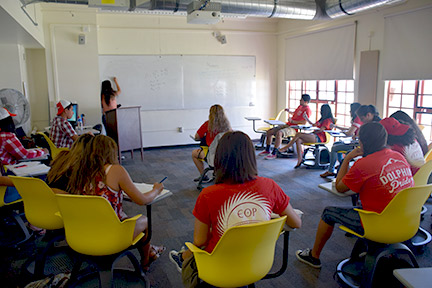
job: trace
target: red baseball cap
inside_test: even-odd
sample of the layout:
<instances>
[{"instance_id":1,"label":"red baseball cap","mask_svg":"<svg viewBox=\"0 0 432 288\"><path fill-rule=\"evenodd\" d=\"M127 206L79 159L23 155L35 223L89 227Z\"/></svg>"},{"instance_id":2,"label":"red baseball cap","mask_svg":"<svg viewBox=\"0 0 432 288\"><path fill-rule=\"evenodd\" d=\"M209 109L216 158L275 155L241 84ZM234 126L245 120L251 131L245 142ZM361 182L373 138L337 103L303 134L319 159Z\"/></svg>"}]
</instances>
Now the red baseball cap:
<instances>
[{"instance_id":1,"label":"red baseball cap","mask_svg":"<svg viewBox=\"0 0 432 288\"><path fill-rule=\"evenodd\" d=\"M4 107L0 107L0 120L6 119L7 117L11 116L15 116L17 115L10 112L5 108Z\"/></svg>"},{"instance_id":2,"label":"red baseball cap","mask_svg":"<svg viewBox=\"0 0 432 288\"><path fill-rule=\"evenodd\" d=\"M57 104L57 110L58 108L57 115L58 117L65 109L66 108L71 104L71 102L66 100L60 100Z\"/></svg>"},{"instance_id":3,"label":"red baseball cap","mask_svg":"<svg viewBox=\"0 0 432 288\"><path fill-rule=\"evenodd\" d=\"M397 136L401 136L405 134L408 130L410 127L409 125L403 124L394 118L390 117L389 117L381 120L380 123L381 124L383 125L389 135Z\"/></svg>"}]
</instances>

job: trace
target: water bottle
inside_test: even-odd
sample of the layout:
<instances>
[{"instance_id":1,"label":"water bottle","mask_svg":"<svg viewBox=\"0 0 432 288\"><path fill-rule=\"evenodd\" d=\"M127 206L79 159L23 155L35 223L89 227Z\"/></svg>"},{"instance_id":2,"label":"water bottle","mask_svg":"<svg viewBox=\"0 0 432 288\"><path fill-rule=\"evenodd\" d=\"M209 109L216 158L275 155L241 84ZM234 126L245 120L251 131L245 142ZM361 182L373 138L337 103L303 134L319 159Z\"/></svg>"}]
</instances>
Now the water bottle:
<instances>
[{"instance_id":1,"label":"water bottle","mask_svg":"<svg viewBox=\"0 0 432 288\"><path fill-rule=\"evenodd\" d=\"M85 114L81 114L81 117L83 126L87 125L86 124L85 119Z\"/></svg>"},{"instance_id":2,"label":"water bottle","mask_svg":"<svg viewBox=\"0 0 432 288\"><path fill-rule=\"evenodd\" d=\"M78 117L77 123L79 131L83 131L83 125L82 118Z\"/></svg>"}]
</instances>

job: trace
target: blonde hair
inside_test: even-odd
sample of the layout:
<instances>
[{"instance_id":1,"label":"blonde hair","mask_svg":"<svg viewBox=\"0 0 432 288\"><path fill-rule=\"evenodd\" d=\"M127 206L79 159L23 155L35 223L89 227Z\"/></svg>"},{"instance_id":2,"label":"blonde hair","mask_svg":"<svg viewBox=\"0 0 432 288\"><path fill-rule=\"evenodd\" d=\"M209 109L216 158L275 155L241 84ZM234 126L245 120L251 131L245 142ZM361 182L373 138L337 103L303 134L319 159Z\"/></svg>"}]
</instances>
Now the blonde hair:
<instances>
[{"instance_id":1,"label":"blonde hair","mask_svg":"<svg viewBox=\"0 0 432 288\"><path fill-rule=\"evenodd\" d=\"M75 141L69 151L61 151L56 158L52 161L50 170L47 175L47 183L53 183L59 180L63 176L67 175L70 171L80 160L84 153L83 152L88 143L95 137L89 134L83 134Z\"/></svg>"},{"instance_id":2,"label":"blonde hair","mask_svg":"<svg viewBox=\"0 0 432 288\"><path fill-rule=\"evenodd\" d=\"M217 135L219 133L229 131L231 130L231 126L229 121L225 115L223 107L220 105L216 104L216 105L211 106L209 112L209 122L208 127L209 133L213 136Z\"/></svg>"},{"instance_id":3,"label":"blonde hair","mask_svg":"<svg viewBox=\"0 0 432 288\"><path fill-rule=\"evenodd\" d=\"M84 150L83 156L78 164L73 167L71 175L69 179L69 193L76 194L81 194L84 192L89 195L94 195L97 182L95 181L100 181L105 182L106 180L105 165L110 164L118 164L117 154L117 145L112 138L102 135L98 135L89 143Z\"/></svg>"}]
</instances>

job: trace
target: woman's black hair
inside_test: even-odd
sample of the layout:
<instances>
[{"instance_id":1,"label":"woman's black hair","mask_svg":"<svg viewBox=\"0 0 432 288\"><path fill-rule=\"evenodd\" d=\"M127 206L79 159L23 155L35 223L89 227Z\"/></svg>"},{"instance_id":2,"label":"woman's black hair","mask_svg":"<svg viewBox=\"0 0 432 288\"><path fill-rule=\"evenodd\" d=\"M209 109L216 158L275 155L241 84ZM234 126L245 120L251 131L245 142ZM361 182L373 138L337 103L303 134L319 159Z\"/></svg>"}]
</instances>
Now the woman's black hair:
<instances>
[{"instance_id":1,"label":"woman's black hair","mask_svg":"<svg viewBox=\"0 0 432 288\"><path fill-rule=\"evenodd\" d=\"M350 113L352 118L352 122L354 122L354 121L357 116L356 111L357 113L357 111L361 106L361 104L357 102L353 102L355 103L350 104Z\"/></svg>"},{"instance_id":2,"label":"woman's black hair","mask_svg":"<svg viewBox=\"0 0 432 288\"><path fill-rule=\"evenodd\" d=\"M392 146L396 144L403 146L407 146L415 142L415 133L414 129L410 127L404 135L398 136L388 134L387 144L390 146ZM409 126L409 124L403 121L397 120L401 123Z\"/></svg>"},{"instance_id":3,"label":"woman's black hair","mask_svg":"<svg viewBox=\"0 0 432 288\"><path fill-rule=\"evenodd\" d=\"M0 120L0 128L2 132L10 132L15 133L15 129L16 129L15 125L11 116L9 116L4 119Z\"/></svg>"},{"instance_id":4,"label":"woman's black hair","mask_svg":"<svg viewBox=\"0 0 432 288\"><path fill-rule=\"evenodd\" d=\"M331 109L331 107L327 104L323 104L320 109L321 117L318 122L321 123L323 123L323 121L330 118L332 121L332 123L336 123L335 122Z\"/></svg>"},{"instance_id":5,"label":"woman's black hair","mask_svg":"<svg viewBox=\"0 0 432 288\"><path fill-rule=\"evenodd\" d=\"M395 112L389 116L398 120L398 121L402 123L404 122L411 126L411 127L414 131L416 140L420 145L422 149L424 156L428 151L428 146L425 138L418 125L417 124L408 114L401 110Z\"/></svg>"},{"instance_id":6,"label":"woman's black hair","mask_svg":"<svg viewBox=\"0 0 432 288\"><path fill-rule=\"evenodd\" d=\"M379 114L375 106L373 105L363 105L358 108L357 112L356 112L359 117L362 116L366 116L366 114L371 113L374 117L372 121L374 122L378 122L382 119L379 116Z\"/></svg>"},{"instance_id":7,"label":"woman's black hair","mask_svg":"<svg viewBox=\"0 0 432 288\"><path fill-rule=\"evenodd\" d=\"M105 103L108 105L110 104L111 97L114 96L115 96L115 92L112 88L111 83L109 80L106 80L102 82L101 90L101 94L104 98Z\"/></svg>"},{"instance_id":8,"label":"woman's black hair","mask_svg":"<svg viewBox=\"0 0 432 288\"><path fill-rule=\"evenodd\" d=\"M363 156L365 157L369 155L379 151L385 148L387 143L387 137L388 135L386 130L383 125L378 122L372 122L364 124L360 127L359 138L362 144L363 150Z\"/></svg>"},{"instance_id":9,"label":"woman's black hair","mask_svg":"<svg viewBox=\"0 0 432 288\"><path fill-rule=\"evenodd\" d=\"M254 146L248 135L240 131L235 131L233 132L226 132L219 142L216 149L214 165L215 171L215 183L244 183L255 179L258 173Z\"/></svg>"}]
</instances>

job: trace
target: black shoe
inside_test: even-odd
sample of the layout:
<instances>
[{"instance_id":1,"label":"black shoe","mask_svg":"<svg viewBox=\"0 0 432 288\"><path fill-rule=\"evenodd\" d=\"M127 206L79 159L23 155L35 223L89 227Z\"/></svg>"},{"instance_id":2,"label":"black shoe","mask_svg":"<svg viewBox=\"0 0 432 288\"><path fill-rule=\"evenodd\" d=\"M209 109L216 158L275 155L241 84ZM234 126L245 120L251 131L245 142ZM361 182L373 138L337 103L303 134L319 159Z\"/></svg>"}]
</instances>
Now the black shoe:
<instances>
[{"instance_id":1,"label":"black shoe","mask_svg":"<svg viewBox=\"0 0 432 288\"><path fill-rule=\"evenodd\" d=\"M315 268L321 268L321 263L320 259L314 258L311 254L311 250L308 248L307 248L303 250L297 250L296 252L296 256L298 260Z\"/></svg>"},{"instance_id":2,"label":"black shoe","mask_svg":"<svg viewBox=\"0 0 432 288\"><path fill-rule=\"evenodd\" d=\"M211 182L211 179L206 175L205 175L202 180L202 183L206 183ZM201 178L201 176L198 177L193 180L194 182L198 182Z\"/></svg>"}]
</instances>

